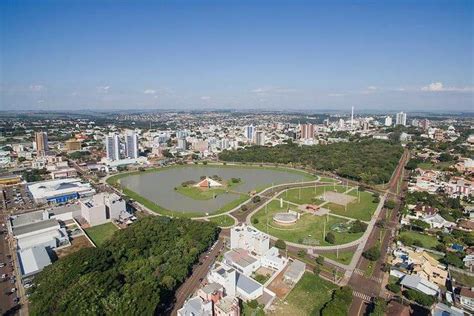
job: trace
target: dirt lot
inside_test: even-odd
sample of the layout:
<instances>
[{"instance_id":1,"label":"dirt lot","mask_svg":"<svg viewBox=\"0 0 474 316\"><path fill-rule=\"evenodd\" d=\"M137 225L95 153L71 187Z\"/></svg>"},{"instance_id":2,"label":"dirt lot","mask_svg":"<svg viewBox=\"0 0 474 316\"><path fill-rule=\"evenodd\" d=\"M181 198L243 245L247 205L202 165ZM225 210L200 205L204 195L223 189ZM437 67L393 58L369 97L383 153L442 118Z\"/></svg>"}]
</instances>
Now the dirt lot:
<instances>
[{"instance_id":1,"label":"dirt lot","mask_svg":"<svg viewBox=\"0 0 474 316\"><path fill-rule=\"evenodd\" d=\"M286 271L287 267L282 271L281 271L279 275L269 284L268 289L275 293L279 299L284 299L291 290L291 287L284 282L283 280L283 276Z\"/></svg>"},{"instance_id":2,"label":"dirt lot","mask_svg":"<svg viewBox=\"0 0 474 316\"><path fill-rule=\"evenodd\" d=\"M61 258L77 251L83 248L92 247L92 245L84 235L73 238L71 241L71 246L56 251L58 258Z\"/></svg>"}]
</instances>

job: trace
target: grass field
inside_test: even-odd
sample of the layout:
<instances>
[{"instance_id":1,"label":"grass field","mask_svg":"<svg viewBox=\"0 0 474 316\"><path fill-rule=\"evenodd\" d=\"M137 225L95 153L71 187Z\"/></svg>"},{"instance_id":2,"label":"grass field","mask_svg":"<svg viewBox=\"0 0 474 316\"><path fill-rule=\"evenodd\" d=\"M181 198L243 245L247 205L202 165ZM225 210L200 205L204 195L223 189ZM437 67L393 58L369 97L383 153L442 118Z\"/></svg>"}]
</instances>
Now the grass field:
<instances>
[{"instance_id":1,"label":"grass field","mask_svg":"<svg viewBox=\"0 0 474 316\"><path fill-rule=\"evenodd\" d=\"M346 265L350 263L354 254L354 251L339 251L338 253L334 252L328 253L323 253L321 254L322 256L327 258L341 263L346 264Z\"/></svg>"},{"instance_id":2,"label":"grass field","mask_svg":"<svg viewBox=\"0 0 474 316\"><path fill-rule=\"evenodd\" d=\"M347 205L347 212L344 206L333 203L329 203L324 206L329 209L330 209L332 213L336 214L366 221L370 220L377 207L378 203L373 203L373 197L372 193L363 191L364 192L360 192L360 202L357 200ZM358 196L357 190L354 189L347 194L356 197Z\"/></svg>"},{"instance_id":3,"label":"grass field","mask_svg":"<svg viewBox=\"0 0 474 316\"><path fill-rule=\"evenodd\" d=\"M210 221L216 224L221 227L228 227L234 224L234 219L231 217L227 215L222 215L220 216L209 218L209 222Z\"/></svg>"},{"instance_id":4,"label":"grass field","mask_svg":"<svg viewBox=\"0 0 474 316\"><path fill-rule=\"evenodd\" d=\"M180 193L193 199L200 200L207 200L212 199L221 194L222 194L226 193L226 189L220 188L208 188L204 189L192 186L180 186L175 188L176 191Z\"/></svg>"},{"instance_id":5,"label":"grass field","mask_svg":"<svg viewBox=\"0 0 474 316\"><path fill-rule=\"evenodd\" d=\"M321 176L319 181L321 182L325 182L334 183L338 182L338 180L333 178L327 177L325 177Z\"/></svg>"},{"instance_id":6,"label":"grass field","mask_svg":"<svg viewBox=\"0 0 474 316\"><path fill-rule=\"evenodd\" d=\"M320 277L308 272L306 272L301 279L292 290L287 297L284 302L278 302L275 313L271 313L271 315L319 315L321 310L325 304L331 300L332 293L336 289L336 285L322 279Z\"/></svg>"},{"instance_id":7,"label":"grass field","mask_svg":"<svg viewBox=\"0 0 474 316\"><path fill-rule=\"evenodd\" d=\"M450 272L452 276L456 281L456 283L459 283L463 285L471 288L474 287L474 277L470 276L466 274L451 270Z\"/></svg>"},{"instance_id":8,"label":"grass field","mask_svg":"<svg viewBox=\"0 0 474 316\"><path fill-rule=\"evenodd\" d=\"M315 198L322 195L323 195L324 191L336 191L341 193L346 191L346 187L338 185L321 185L319 186L309 187L298 189L291 189L284 192L279 195L278 198L282 198L287 201L298 204L321 204L323 201Z\"/></svg>"},{"instance_id":9,"label":"grass field","mask_svg":"<svg viewBox=\"0 0 474 316\"><path fill-rule=\"evenodd\" d=\"M435 248L439 243L439 242L436 238L436 237L424 234L419 232L413 231L404 231L400 233L400 236L407 236L413 239L414 240L419 240L423 246L423 248L435 249Z\"/></svg>"},{"instance_id":10,"label":"grass field","mask_svg":"<svg viewBox=\"0 0 474 316\"><path fill-rule=\"evenodd\" d=\"M87 234L97 246L101 245L114 234L114 232L118 230L118 229L114 224L110 223L106 223L101 225L100 225L85 229L85 230Z\"/></svg>"},{"instance_id":11,"label":"grass field","mask_svg":"<svg viewBox=\"0 0 474 316\"><path fill-rule=\"evenodd\" d=\"M277 224L273 223L273 215L279 212L285 212L288 208L285 203L281 209L279 201L273 201L268 204L267 209L263 208L252 216L251 223L258 229L271 235L284 240L296 243L302 243L305 238L319 242L319 245L331 245L324 240L323 231L324 233L324 225L326 228L326 233L330 231L330 227L335 224L348 222L346 220L330 216L316 216L309 214L303 214L295 224L290 226L280 226ZM349 233L341 233L333 231L336 238L336 244L343 244L357 239L361 237L363 233L357 233L353 234ZM267 219L269 224L267 229Z\"/></svg>"},{"instance_id":12,"label":"grass field","mask_svg":"<svg viewBox=\"0 0 474 316\"><path fill-rule=\"evenodd\" d=\"M424 170L442 170L446 168L449 168L452 164L453 166L453 162L441 162L434 164L433 164L430 162L424 162L418 164L418 167Z\"/></svg>"}]
</instances>

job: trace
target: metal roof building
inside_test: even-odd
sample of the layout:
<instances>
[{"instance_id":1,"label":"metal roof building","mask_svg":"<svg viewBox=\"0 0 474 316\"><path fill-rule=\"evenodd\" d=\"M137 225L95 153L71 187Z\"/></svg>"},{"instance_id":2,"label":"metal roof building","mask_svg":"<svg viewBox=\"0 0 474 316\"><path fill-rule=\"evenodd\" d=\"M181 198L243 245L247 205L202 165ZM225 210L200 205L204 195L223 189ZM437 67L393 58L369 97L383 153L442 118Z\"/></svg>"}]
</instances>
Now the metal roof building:
<instances>
[{"instance_id":1,"label":"metal roof building","mask_svg":"<svg viewBox=\"0 0 474 316\"><path fill-rule=\"evenodd\" d=\"M39 247L34 247L19 251L18 255L22 278L25 278L36 274L43 270L43 268L51 264L51 260L47 251L45 247L37 246Z\"/></svg>"}]
</instances>

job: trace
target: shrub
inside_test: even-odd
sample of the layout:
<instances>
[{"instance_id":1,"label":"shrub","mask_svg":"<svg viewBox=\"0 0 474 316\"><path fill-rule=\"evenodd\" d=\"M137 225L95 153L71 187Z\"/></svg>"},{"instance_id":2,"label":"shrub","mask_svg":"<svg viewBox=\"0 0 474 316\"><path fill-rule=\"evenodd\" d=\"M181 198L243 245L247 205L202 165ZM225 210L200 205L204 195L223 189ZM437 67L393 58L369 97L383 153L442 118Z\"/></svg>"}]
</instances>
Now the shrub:
<instances>
[{"instance_id":1,"label":"shrub","mask_svg":"<svg viewBox=\"0 0 474 316\"><path fill-rule=\"evenodd\" d=\"M299 250L297 254L299 256L297 257L304 258L306 255L306 251L304 250Z\"/></svg>"},{"instance_id":2,"label":"shrub","mask_svg":"<svg viewBox=\"0 0 474 316\"><path fill-rule=\"evenodd\" d=\"M318 265L323 265L325 261L325 258L322 256L317 256L315 260Z\"/></svg>"},{"instance_id":3,"label":"shrub","mask_svg":"<svg viewBox=\"0 0 474 316\"><path fill-rule=\"evenodd\" d=\"M330 232L329 231L326 235L325 239L327 243L334 244L336 242L336 238L334 234L335 233Z\"/></svg>"},{"instance_id":4,"label":"shrub","mask_svg":"<svg viewBox=\"0 0 474 316\"><path fill-rule=\"evenodd\" d=\"M384 204L385 208L390 209L394 209L396 205L396 202L392 200L386 200Z\"/></svg>"},{"instance_id":5,"label":"shrub","mask_svg":"<svg viewBox=\"0 0 474 316\"><path fill-rule=\"evenodd\" d=\"M256 195L252 197L252 202L255 203L259 203L261 200L260 196Z\"/></svg>"},{"instance_id":6,"label":"shrub","mask_svg":"<svg viewBox=\"0 0 474 316\"><path fill-rule=\"evenodd\" d=\"M280 239L278 239L275 243L275 247L279 249L284 250L286 249L286 245L285 241L284 241Z\"/></svg>"},{"instance_id":7,"label":"shrub","mask_svg":"<svg viewBox=\"0 0 474 316\"><path fill-rule=\"evenodd\" d=\"M246 205L242 205L241 207L241 211L244 212L245 212L249 209L248 208Z\"/></svg>"},{"instance_id":8,"label":"shrub","mask_svg":"<svg viewBox=\"0 0 474 316\"><path fill-rule=\"evenodd\" d=\"M432 305L435 301L435 297L428 295L425 294L415 290L409 289L408 289L403 292L403 295L409 299L414 301L423 306L428 307Z\"/></svg>"},{"instance_id":9,"label":"shrub","mask_svg":"<svg viewBox=\"0 0 474 316\"><path fill-rule=\"evenodd\" d=\"M390 291L397 294L399 293L401 289L400 285L393 283L391 283L387 285L386 288Z\"/></svg>"},{"instance_id":10,"label":"shrub","mask_svg":"<svg viewBox=\"0 0 474 316\"><path fill-rule=\"evenodd\" d=\"M377 261L380 257L380 251L378 247L379 246L374 246L368 249L369 250L364 251L362 255L367 259L371 261Z\"/></svg>"},{"instance_id":11,"label":"shrub","mask_svg":"<svg viewBox=\"0 0 474 316\"><path fill-rule=\"evenodd\" d=\"M367 228L367 224L364 223L359 220L355 220L357 221L353 222L349 230L349 233L357 233L364 232Z\"/></svg>"},{"instance_id":12,"label":"shrub","mask_svg":"<svg viewBox=\"0 0 474 316\"><path fill-rule=\"evenodd\" d=\"M253 224L255 225L259 223L259 222L258 218L254 218L252 221Z\"/></svg>"}]
</instances>

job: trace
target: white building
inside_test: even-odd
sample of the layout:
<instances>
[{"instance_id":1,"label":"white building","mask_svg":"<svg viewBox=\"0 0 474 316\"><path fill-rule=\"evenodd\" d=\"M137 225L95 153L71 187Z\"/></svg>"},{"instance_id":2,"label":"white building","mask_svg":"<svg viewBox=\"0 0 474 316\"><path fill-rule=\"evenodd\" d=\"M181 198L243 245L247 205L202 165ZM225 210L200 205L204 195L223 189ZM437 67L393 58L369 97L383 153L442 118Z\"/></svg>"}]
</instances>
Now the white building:
<instances>
[{"instance_id":1,"label":"white building","mask_svg":"<svg viewBox=\"0 0 474 316\"><path fill-rule=\"evenodd\" d=\"M249 125L244 127L244 135L249 141L253 141L255 131L255 127L253 125Z\"/></svg>"},{"instance_id":2,"label":"white building","mask_svg":"<svg viewBox=\"0 0 474 316\"><path fill-rule=\"evenodd\" d=\"M82 183L79 178L70 178L66 179L61 179L36 182L28 185L28 189L36 203L44 203L48 202L59 203L63 203L70 200L93 195L95 191L89 183Z\"/></svg>"},{"instance_id":3,"label":"white building","mask_svg":"<svg viewBox=\"0 0 474 316\"><path fill-rule=\"evenodd\" d=\"M233 227L231 230L231 249L241 248L249 251L261 256L265 254L270 248L270 239L268 235L257 230L249 226L242 224L243 225Z\"/></svg>"},{"instance_id":4,"label":"white building","mask_svg":"<svg viewBox=\"0 0 474 316\"><path fill-rule=\"evenodd\" d=\"M393 124L391 116L386 116L384 124L387 127L393 126L391 125Z\"/></svg>"},{"instance_id":5,"label":"white building","mask_svg":"<svg viewBox=\"0 0 474 316\"><path fill-rule=\"evenodd\" d=\"M24 279L35 275L43 270L43 268L51 264L51 259L45 247L40 246L34 247L23 250L18 251L17 253L19 261L21 277Z\"/></svg>"},{"instance_id":6,"label":"white building","mask_svg":"<svg viewBox=\"0 0 474 316\"><path fill-rule=\"evenodd\" d=\"M122 213L126 213L126 203L121 197L114 193L102 193L94 195L90 198L86 199L80 201L81 211L81 216L92 226L100 225L109 222L113 219L118 219Z\"/></svg>"},{"instance_id":7,"label":"white building","mask_svg":"<svg viewBox=\"0 0 474 316\"><path fill-rule=\"evenodd\" d=\"M213 314L212 301L203 301L200 297L196 296L186 301L182 308L177 311L177 315L180 316L212 316Z\"/></svg>"},{"instance_id":8,"label":"white building","mask_svg":"<svg viewBox=\"0 0 474 316\"><path fill-rule=\"evenodd\" d=\"M229 296L234 296L238 297L244 301L248 301L256 299L262 295L263 295L263 286L259 283L251 278L246 276L243 274L236 271L236 269L225 264L219 264L215 269L211 270L208 276L208 281L218 283L222 285L225 289L226 294Z\"/></svg>"},{"instance_id":9,"label":"white building","mask_svg":"<svg viewBox=\"0 0 474 316\"><path fill-rule=\"evenodd\" d=\"M396 125L401 125L406 126L407 124L407 117L406 113L402 112L396 114Z\"/></svg>"},{"instance_id":10,"label":"white building","mask_svg":"<svg viewBox=\"0 0 474 316\"><path fill-rule=\"evenodd\" d=\"M120 143L119 136L116 134L112 134L108 136L107 135L105 143L106 147L106 155L107 159L114 161L115 160L119 160L120 158Z\"/></svg>"},{"instance_id":11,"label":"white building","mask_svg":"<svg viewBox=\"0 0 474 316\"><path fill-rule=\"evenodd\" d=\"M130 134L126 135L125 150L127 159L128 158L134 159L138 158L139 153L138 146L139 142L138 140L138 136L135 132Z\"/></svg>"}]
</instances>

